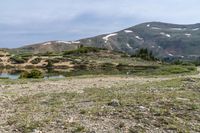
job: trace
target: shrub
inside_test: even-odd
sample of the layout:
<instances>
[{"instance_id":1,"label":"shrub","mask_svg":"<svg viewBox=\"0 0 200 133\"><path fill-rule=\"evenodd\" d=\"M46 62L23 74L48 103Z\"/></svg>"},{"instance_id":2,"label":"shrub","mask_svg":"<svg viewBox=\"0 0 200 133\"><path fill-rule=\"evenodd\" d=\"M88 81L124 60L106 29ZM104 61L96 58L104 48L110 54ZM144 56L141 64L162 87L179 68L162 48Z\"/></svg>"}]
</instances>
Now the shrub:
<instances>
[{"instance_id":1,"label":"shrub","mask_svg":"<svg viewBox=\"0 0 200 133\"><path fill-rule=\"evenodd\" d=\"M158 59L156 58L155 58L152 51L150 51L146 48L143 48L138 51L137 52L134 56L133 54L132 57L137 57L141 58L145 60L150 60L148 61L152 60L150 61L155 61Z\"/></svg>"},{"instance_id":2,"label":"shrub","mask_svg":"<svg viewBox=\"0 0 200 133\"><path fill-rule=\"evenodd\" d=\"M30 72L24 71L26 72L21 73L20 78L38 78L36 79L40 78L43 78L44 77L42 72L38 70L33 70Z\"/></svg>"},{"instance_id":3,"label":"shrub","mask_svg":"<svg viewBox=\"0 0 200 133\"><path fill-rule=\"evenodd\" d=\"M21 53L23 54L18 54L18 56L24 57L25 59L25 57L29 58L33 56L33 54L31 53Z\"/></svg>"},{"instance_id":4,"label":"shrub","mask_svg":"<svg viewBox=\"0 0 200 133\"><path fill-rule=\"evenodd\" d=\"M54 63L58 63L64 59L61 58L53 58L51 59L46 60L46 62L52 61L50 62Z\"/></svg>"},{"instance_id":5,"label":"shrub","mask_svg":"<svg viewBox=\"0 0 200 133\"><path fill-rule=\"evenodd\" d=\"M14 56L9 59L14 63L18 64L22 64L27 62L27 58L24 58L20 56Z\"/></svg>"},{"instance_id":6,"label":"shrub","mask_svg":"<svg viewBox=\"0 0 200 133\"><path fill-rule=\"evenodd\" d=\"M173 74L188 73L194 71L196 71L196 67L192 66L186 66L176 65L172 65L170 66L166 66L162 68L161 68L160 72L161 71L160 73L166 74L165 73Z\"/></svg>"},{"instance_id":7,"label":"shrub","mask_svg":"<svg viewBox=\"0 0 200 133\"><path fill-rule=\"evenodd\" d=\"M90 47L79 47L79 48L74 50L66 51L62 54L65 56L66 55L76 54L80 54L92 52L99 52L100 48Z\"/></svg>"},{"instance_id":8,"label":"shrub","mask_svg":"<svg viewBox=\"0 0 200 133\"><path fill-rule=\"evenodd\" d=\"M53 66L53 62L51 60L47 60L48 64L47 63L46 68L52 68Z\"/></svg>"},{"instance_id":9,"label":"shrub","mask_svg":"<svg viewBox=\"0 0 200 133\"><path fill-rule=\"evenodd\" d=\"M57 53L56 53L48 51L45 53L39 53L35 55L40 56L59 56L61 54Z\"/></svg>"},{"instance_id":10,"label":"shrub","mask_svg":"<svg viewBox=\"0 0 200 133\"><path fill-rule=\"evenodd\" d=\"M36 64L40 63L42 59L40 58L36 58L31 61L32 64Z\"/></svg>"}]
</instances>

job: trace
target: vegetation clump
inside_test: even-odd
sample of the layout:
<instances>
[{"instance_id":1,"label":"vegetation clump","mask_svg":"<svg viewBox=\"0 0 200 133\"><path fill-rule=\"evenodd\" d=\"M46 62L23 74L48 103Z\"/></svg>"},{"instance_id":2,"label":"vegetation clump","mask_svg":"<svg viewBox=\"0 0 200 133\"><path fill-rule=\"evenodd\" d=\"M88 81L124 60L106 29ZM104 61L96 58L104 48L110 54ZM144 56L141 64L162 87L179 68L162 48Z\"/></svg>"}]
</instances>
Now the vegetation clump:
<instances>
[{"instance_id":1,"label":"vegetation clump","mask_svg":"<svg viewBox=\"0 0 200 133\"><path fill-rule=\"evenodd\" d=\"M100 50L100 48L90 47L86 47L83 46L79 47L80 48L74 50L66 51L62 54L65 56L66 55L70 55L74 54L77 55L78 54L79 55L80 54L92 52L99 52Z\"/></svg>"},{"instance_id":2,"label":"vegetation clump","mask_svg":"<svg viewBox=\"0 0 200 133\"><path fill-rule=\"evenodd\" d=\"M32 64L36 64L40 63L42 59L40 58L36 58L31 61Z\"/></svg>"},{"instance_id":3,"label":"vegetation clump","mask_svg":"<svg viewBox=\"0 0 200 133\"><path fill-rule=\"evenodd\" d=\"M10 58L11 62L15 63L16 64L21 64L26 63L29 58L28 57L18 56L14 56Z\"/></svg>"},{"instance_id":4,"label":"vegetation clump","mask_svg":"<svg viewBox=\"0 0 200 133\"><path fill-rule=\"evenodd\" d=\"M141 58L145 60L152 61L156 61L157 59L153 54L153 52L148 50L147 48L143 48L139 50L136 54L132 55L132 57L136 57Z\"/></svg>"},{"instance_id":5,"label":"vegetation clump","mask_svg":"<svg viewBox=\"0 0 200 133\"><path fill-rule=\"evenodd\" d=\"M24 71L26 72L21 73L20 77L21 79L26 78L33 78L37 79L42 78L44 77L43 73L41 71L37 70L33 69L35 70L33 70L30 72Z\"/></svg>"},{"instance_id":6,"label":"vegetation clump","mask_svg":"<svg viewBox=\"0 0 200 133\"><path fill-rule=\"evenodd\" d=\"M47 63L46 68L53 68L53 64L52 60L47 60Z\"/></svg>"}]
</instances>

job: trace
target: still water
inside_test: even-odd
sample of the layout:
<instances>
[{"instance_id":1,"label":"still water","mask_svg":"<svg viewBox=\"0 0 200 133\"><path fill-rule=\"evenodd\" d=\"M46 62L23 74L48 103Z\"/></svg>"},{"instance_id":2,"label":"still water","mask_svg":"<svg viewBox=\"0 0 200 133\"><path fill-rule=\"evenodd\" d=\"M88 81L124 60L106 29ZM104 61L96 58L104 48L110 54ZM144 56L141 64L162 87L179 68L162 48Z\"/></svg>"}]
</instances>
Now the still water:
<instances>
[{"instance_id":1,"label":"still water","mask_svg":"<svg viewBox=\"0 0 200 133\"><path fill-rule=\"evenodd\" d=\"M140 68L136 68L130 67L132 68L125 68L121 69L111 68L107 69L103 68L99 69L95 68L91 69L92 68L88 69L49 69L51 70L45 69L40 69L41 73L42 71L44 75L44 79L58 79L72 76L89 75L122 75L120 74L127 75L140 75L145 73L146 74L151 73L157 69L153 68L144 68L138 67ZM30 69L18 70L14 69L0 69L0 78L17 79L19 78L21 73L24 71L30 71Z\"/></svg>"},{"instance_id":2,"label":"still water","mask_svg":"<svg viewBox=\"0 0 200 133\"><path fill-rule=\"evenodd\" d=\"M19 79L20 75L24 70L25 72L25 70L11 69L0 69L0 78L3 79L14 79L12 80L17 79ZM48 72L50 71L43 69L45 70L41 70L44 74L44 76L45 74L44 79L56 79L65 78L64 74L63 76L62 73L56 71L52 71ZM26 70L28 71L29 71L31 70Z\"/></svg>"}]
</instances>

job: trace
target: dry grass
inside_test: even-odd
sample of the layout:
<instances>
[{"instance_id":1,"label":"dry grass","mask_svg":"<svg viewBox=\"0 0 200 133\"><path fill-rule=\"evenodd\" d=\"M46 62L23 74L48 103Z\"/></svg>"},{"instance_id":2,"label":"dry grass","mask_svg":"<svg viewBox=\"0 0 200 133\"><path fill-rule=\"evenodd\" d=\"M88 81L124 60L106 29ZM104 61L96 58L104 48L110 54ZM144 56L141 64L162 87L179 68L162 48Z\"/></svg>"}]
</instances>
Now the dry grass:
<instances>
[{"instance_id":1,"label":"dry grass","mask_svg":"<svg viewBox=\"0 0 200 133\"><path fill-rule=\"evenodd\" d=\"M117 86L110 85L98 87L94 86L82 88L83 92L66 90L62 91L54 91L49 93L48 89L51 89L52 86L46 88L46 91L37 91L37 93L25 93L18 91L22 94L12 93L13 90L8 93L3 93L0 97L1 113L2 117L5 121L0 121L0 131L29 133L38 130L44 132L90 132L94 131L99 133L104 132L164 132L200 132L200 89L199 91L200 83L200 78L178 78L176 79L170 79L156 80L148 79L152 82L140 82L140 80L126 80L126 83L118 82ZM109 104L113 99L117 99L119 102L119 106L112 106ZM43 84L53 82L59 84L66 81L62 80L60 81L48 81ZM9 89L12 85L12 84L3 89ZM81 85L79 84L74 84L74 87ZM102 83L100 79L101 84L105 84L107 80ZM121 78L115 78L116 81ZM28 87L26 91L30 91ZM36 86L36 83L31 84ZM79 80L85 80L81 78Z\"/></svg>"}]
</instances>

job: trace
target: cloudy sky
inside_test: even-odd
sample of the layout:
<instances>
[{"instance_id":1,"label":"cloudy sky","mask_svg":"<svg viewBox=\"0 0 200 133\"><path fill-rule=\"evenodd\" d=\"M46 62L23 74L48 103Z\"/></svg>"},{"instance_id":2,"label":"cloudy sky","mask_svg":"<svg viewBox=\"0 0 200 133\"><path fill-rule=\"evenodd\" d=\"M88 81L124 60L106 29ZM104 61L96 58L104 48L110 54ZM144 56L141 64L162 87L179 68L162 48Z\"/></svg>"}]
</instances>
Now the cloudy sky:
<instances>
[{"instance_id":1,"label":"cloudy sky","mask_svg":"<svg viewBox=\"0 0 200 133\"><path fill-rule=\"evenodd\" d=\"M151 21L158 21L181 24L191 24L200 22L200 7L199 9L200 1L198 0L136 0L0 0L0 47L18 47L23 45L46 41L51 40L75 40L86 37L94 36L99 34L112 32L120 30L124 28L130 27L140 23Z\"/></svg>"}]
</instances>

